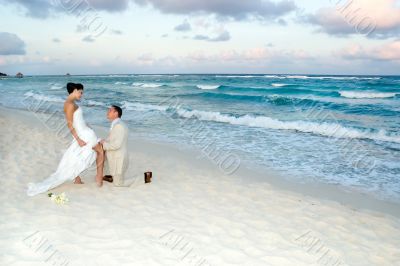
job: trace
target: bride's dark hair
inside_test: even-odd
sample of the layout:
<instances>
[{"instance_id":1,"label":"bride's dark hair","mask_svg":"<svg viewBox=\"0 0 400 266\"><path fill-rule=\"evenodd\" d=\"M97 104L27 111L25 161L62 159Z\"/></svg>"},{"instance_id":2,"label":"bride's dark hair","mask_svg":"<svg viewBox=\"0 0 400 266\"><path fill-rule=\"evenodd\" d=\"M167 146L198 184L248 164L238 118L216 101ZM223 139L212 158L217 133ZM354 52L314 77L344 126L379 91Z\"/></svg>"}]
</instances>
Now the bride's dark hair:
<instances>
[{"instance_id":1,"label":"bride's dark hair","mask_svg":"<svg viewBox=\"0 0 400 266\"><path fill-rule=\"evenodd\" d=\"M84 88L84 86L82 84L78 83L73 83L69 82L71 83L67 83L67 90L70 95L75 89L79 90L83 90Z\"/></svg>"}]
</instances>

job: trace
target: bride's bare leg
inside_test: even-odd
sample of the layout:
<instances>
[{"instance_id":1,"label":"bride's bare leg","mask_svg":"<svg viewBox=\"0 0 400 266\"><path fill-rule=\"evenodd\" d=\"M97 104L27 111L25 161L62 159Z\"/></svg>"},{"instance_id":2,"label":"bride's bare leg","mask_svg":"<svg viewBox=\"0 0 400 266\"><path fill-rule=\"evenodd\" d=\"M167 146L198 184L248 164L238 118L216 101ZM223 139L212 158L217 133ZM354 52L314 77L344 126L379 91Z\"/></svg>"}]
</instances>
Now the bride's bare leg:
<instances>
[{"instance_id":1,"label":"bride's bare leg","mask_svg":"<svg viewBox=\"0 0 400 266\"><path fill-rule=\"evenodd\" d=\"M104 159L104 151L101 144L97 144L93 149L95 150L97 154L96 161L97 172L96 177L96 182L99 187L101 187L103 183L103 177Z\"/></svg>"},{"instance_id":2,"label":"bride's bare leg","mask_svg":"<svg viewBox=\"0 0 400 266\"><path fill-rule=\"evenodd\" d=\"M84 184L84 181L83 183L80 177L81 176L77 176L74 181L74 184Z\"/></svg>"}]
</instances>

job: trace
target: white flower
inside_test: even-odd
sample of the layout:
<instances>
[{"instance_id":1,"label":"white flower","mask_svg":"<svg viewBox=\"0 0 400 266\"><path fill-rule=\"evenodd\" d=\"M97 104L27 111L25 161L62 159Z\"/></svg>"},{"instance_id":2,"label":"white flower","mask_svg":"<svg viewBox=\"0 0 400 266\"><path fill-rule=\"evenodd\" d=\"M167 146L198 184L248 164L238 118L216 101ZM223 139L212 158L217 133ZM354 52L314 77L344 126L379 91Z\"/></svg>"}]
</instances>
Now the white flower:
<instances>
[{"instance_id":1,"label":"white flower","mask_svg":"<svg viewBox=\"0 0 400 266\"><path fill-rule=\"evenodd\" d=\"M52 194L50 195L50 199L54 202L59 205L63 205L69 201L64 192L58 195L54 194Z\"/></svg>"}]
</instances>

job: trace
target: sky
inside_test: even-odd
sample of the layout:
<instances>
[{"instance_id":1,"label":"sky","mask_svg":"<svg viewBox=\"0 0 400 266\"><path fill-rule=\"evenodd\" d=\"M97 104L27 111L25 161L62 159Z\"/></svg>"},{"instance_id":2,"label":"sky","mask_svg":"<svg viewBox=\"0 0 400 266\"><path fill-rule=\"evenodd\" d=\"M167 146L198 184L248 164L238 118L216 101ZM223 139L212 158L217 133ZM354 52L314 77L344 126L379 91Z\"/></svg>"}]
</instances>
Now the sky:
<instances>
[{"instance_id":1,"label":"sky","mask_svg":"<svg viewBox=\"0 0 400 266\"><path fill-rule=\"evenodd\" d=\"M0 0L0 72L13 75L19 71L27 75L90 74L215 73L291 74L400 75L400 0L215 0L43 0Z\"/></svg>"}]
</instances>

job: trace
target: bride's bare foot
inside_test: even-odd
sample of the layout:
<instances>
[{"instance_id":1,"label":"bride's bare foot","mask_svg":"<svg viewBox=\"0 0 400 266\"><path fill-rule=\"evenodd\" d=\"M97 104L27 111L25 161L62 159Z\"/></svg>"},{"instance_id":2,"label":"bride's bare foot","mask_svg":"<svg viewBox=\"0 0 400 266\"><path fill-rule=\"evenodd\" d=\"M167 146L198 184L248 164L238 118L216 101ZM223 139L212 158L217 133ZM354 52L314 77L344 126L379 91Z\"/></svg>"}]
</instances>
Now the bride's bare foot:
<instances>
[{"instance_id":1,"label":"bride's bare foot","mask_svg":"<svg viewBox=\"0 0 400 266\"><path fill-rule=\"evenodd\" d=\"M81 176L77 176L74 181L74 184L84 184L84 181L83 183L80 177Z\"/></svg>"},{"instance_id":2,"label":"bride's bare foot","mask_svg":"<svg viewBox=\"0 0 400 266\"><path fill-rule=\"evenodd\" d=\"M103 183L103 177L101 176L96 176L96 182L98 187L102 187Z\"/></svg>"}]
</instances>

